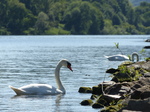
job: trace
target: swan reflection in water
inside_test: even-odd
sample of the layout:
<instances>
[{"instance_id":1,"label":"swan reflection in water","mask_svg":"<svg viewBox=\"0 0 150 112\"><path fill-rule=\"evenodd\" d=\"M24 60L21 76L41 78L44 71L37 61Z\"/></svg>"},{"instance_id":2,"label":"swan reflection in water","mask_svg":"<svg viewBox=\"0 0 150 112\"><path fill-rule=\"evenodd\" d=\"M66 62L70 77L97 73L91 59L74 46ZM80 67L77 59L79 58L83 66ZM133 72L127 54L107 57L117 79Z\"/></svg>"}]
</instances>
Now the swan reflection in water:
<instances>
[{"instance_id":1,"label":"swan reflection in water","mask_svg":"<svg viewBox=\"0 0 150 112\"><path fill-rule=\"evenodd\" d=\"M47 103L50 105L44 109L48 110L46 111L54 110L56 112L61 112L60 109L61 104L61 100L63 99L65 95L63 94L58 94L56 95L19 95L21 96L16 95L10 98L13 100L15 100L20 99L24 101L24 99L26 99L28 104L27 105L31 104L30 103L35 105L34 106L34 108L41 106L41 104L41 103L40 103L34 104L34 103L34 100L36 103L38 99L40 102L42 101L43 102L42 105L43 103ZM24 104L26 104L25 101Z\"/></svg>"}]
</instances>

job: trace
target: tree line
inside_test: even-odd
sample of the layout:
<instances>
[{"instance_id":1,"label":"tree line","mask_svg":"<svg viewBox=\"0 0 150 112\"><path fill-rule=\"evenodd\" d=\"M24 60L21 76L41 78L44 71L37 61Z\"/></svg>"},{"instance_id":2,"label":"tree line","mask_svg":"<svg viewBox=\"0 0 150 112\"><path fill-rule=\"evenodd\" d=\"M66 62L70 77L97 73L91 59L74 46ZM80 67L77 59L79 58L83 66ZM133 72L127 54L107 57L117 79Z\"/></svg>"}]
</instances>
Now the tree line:
<instances>
[{"instance_id":1,"label":"tree line","mask_svg":"<svg viewBox=\"0 0 150 112\"><path fill-rule=\"evenodd\" d=\"M142 2L138 7L133 7L129 0L0 0L0 35L67 35L71 34L76 35L104 35L113 34L111 35L117 34L119 35L124 34L150 34L150 3Z\"/></svg>"},{"instance_id":2,"label":"tree line","mask_svg":"<svg viewBox=\"0 0 150 112\"><path fill-rule=\"evenodd\" d=\"M128 0L135 6L139 6L141 2L145 1L146 2L150 3L150 0Z\"/></svg>"}]
</instances>

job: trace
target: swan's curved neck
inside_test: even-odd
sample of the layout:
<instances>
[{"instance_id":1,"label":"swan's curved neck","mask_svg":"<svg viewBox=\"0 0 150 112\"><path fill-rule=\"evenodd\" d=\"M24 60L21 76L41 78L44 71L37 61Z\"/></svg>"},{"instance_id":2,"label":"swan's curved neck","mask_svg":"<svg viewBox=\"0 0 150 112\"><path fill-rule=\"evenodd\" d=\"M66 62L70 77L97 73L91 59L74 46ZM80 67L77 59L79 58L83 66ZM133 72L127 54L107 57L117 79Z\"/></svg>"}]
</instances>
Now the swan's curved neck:
<instances>
[{"instance_id":1,"label":"swan's curved neck","mask_svg":"<svg viewBox=\"0 0 150 112\"><path fill-rule=\"evenodd\" d=\"M136 62L140 61L139 60L139 55L137 53L133 53L132 56L132 61L135 62L134 59L135 56L136 58Z\"/></svg>"},{"instance_id":2,"label":"swan's curved neck","mask_svg":"<svg viewBox=\"0 0 150 112\"><path fill-rule=\"evenodd\" d=\"M60 68L63 66L59 63L56 68L55 71L55 77L58 88L60 90L64 93L65 93L65 89L62 84L60 78L60 74L59 76L60 72Z\"/></svg>"}]
</instances>

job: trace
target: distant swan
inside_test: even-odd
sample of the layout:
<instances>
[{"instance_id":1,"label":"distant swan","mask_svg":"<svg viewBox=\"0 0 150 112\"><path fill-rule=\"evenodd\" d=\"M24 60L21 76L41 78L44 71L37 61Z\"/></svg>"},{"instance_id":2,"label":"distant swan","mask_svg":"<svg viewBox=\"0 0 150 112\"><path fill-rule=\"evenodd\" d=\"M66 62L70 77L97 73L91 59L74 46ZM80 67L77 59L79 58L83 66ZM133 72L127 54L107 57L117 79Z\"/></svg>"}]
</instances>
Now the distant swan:
<instances>
[{"instance_id":1,"label":"distant swan","mask_svg":"<svg viewBox=\"0 0 150 112\"><path fill-rule=\"evenodd\" d=\"M134 62L134 61L138 62L139 60L139 55L135 52L133 53L132 53L131 57L132 55L131 60L132 61ZM136 57L136 61L135 59Z\"/></svg>"},{"instance_id":2,"label":"distant swan","mask_svg":"<svg viewBox=\"0 0 150 112\"><path fill-rule=\"evenodd\" d=\"M104 57L106 58L110 61L122 61L129 60L129 57L125 55L117 54L119 55L106 56ZM139 59L139 55L138 54L134 52L131 56L131 61L134 61L134 57L136 57L136 60L138 63Z\"/></svg>"},{"instance_id":3,"label":"distant swan","mask_svg":"<svg viewBox=\"0 0 150 112\"><path fill-rule=\"evenodd\" d=\"M129 57L125 55L117 54L119 55L106 56L104 57L106 58L110 61L122 61L129 60Z\"/></svg>"},{"instance_id":4,"label":"distant swan","mask_svg":"<svg viewBox=\"0 0 150 112\"><path fill-rule=\"evenodd\" d=\"M62 84L60 80L60 74L59 76L60 72L60 68L63 66L67 67L68 68L72 71L73 71L71 67L71 63L65 59L64 59L60 61L59 62L55 70L55 76L56 82L58 86L58 88L56 88L50 85L46 84L32 84L24 86L19 88L15 88L11 86L9 86L13 91L14 89L14 92L18 95L50 95L61 94L65 94L65 89Z\"/></svg>"}]
</instances>

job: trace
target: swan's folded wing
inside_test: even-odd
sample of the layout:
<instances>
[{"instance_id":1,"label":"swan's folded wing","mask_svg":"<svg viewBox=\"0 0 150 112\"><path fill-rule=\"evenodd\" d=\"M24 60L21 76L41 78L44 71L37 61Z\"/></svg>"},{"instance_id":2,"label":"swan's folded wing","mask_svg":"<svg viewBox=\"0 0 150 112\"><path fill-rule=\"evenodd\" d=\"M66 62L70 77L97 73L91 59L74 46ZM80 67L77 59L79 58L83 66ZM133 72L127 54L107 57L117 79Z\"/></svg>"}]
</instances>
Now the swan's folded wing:
<instances>
[{"instance_id":1,"label":"swan's folded wing","mask_svg":"<svg viewBox=\"0 0 150 112\"><path fill-rule=\"evenodd\" d=\"M12 86L8 86L18 95L25 95L25 92L22 90L16 88Z\"/></svg>"}]
</instances>

